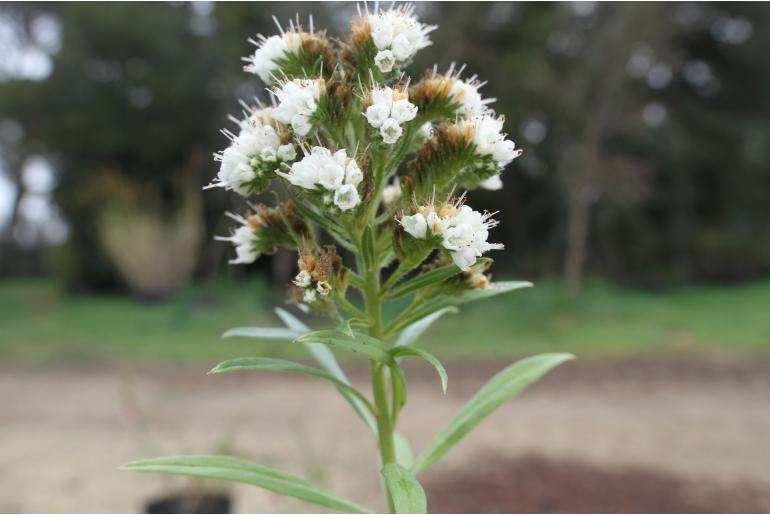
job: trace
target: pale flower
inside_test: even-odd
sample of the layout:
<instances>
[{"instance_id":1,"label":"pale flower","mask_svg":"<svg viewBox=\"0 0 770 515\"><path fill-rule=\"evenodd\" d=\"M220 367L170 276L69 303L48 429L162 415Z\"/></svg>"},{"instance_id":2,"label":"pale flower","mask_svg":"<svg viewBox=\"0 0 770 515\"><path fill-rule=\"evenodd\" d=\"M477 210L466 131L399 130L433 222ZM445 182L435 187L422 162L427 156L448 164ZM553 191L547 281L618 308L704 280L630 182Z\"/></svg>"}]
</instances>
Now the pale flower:
<instances>
[{"instance_id":1,"label":"pale flower","mask_svg":"<svg viewBox=\"0 0 770 515\"><path fill-rule=\"evenodd\" d=\"M311 284L311 275L307 270L302 270L294 278L293 282L297 287L302 288L308 288Z\"/></svg>"},{"instance_id":2,"label":"pale flower","mask_svg":"<svg viewBox=\"0 0 770 515\"><path fill-rule=\"evenodd\" d=\"M323 79L295 79L286 83L281 87L275 90L274 94L279 104L273 111L273 117L279 122L290 125L297 136L306 136L312 127L311 119L317 108L320 97L325 88Z\"/></svg>"},{"instance_id":3,"label":"pale flower","mask_svg":"<svg viewBox=\"0 0 770 515\"><path fill-rule=\"evenodd\" d=\"M393 53L389 50L382 50L377 53L374 60L377 67L380 71L384 73L388 73L392 71L395 64L395 57Z\"/></svg>"},{"instance_id":4,"label":"pale flower","mask_svg":"<svg viewBox=\"0 0 770 515\"><path fill-rule=\"evenodd\" d=\"M355 159L350 159L347 164L345 171L345 183L355 186L359 185L363 179L363 174L358 164Z\"/></svg>"},{"instance_id":5,"label":"pale flower","mask_svg":"<svg viewBox=\"0 0 770 515\"><path fill-rule=\"evenodd\" d=\"M236 258L229 260L229 264L249 264L255 262L260 254L256 249L259 242L259 234L248 222L244 217L230 213L226 213L229 217L237 221L241 224L229 237L215 236L215 239L219 241L229 241L234 245L236 253Z\"/></svg>"},{"instance_id":6,"label":"pale flower","mask_svg":"<svg viewBox=\"0 0 770 515\"><path fill-rule=\"evenodd\" d=\"M402 193L400 182L397 176L392 183L388 185L383 188L381 198L383 203L386 207L391 205L398 201L401 197Z\"/></svg>"},{"instance_id":7,"label":"pale flower","mask_svg":"<svg viewBox=\"0 0 770 515\"><path fill-rule=\"evenodd\" d=\"M503 187L503 183L500 174L498 174L481 181L480 186L483 189L493 191L501 190Z\"/></svg>"},{"instance_id":8,"label":"pale flower","mask_svg":"<svg viewBox=\"0 0 770 515\"><path fill-rule=\"evenodd\" d=\"M409 216L403 216L400 221L400 223L406 232L417 239L424 239L427 234L427 223L425 218L421 213L417 213Z\"/></svg>"},{"instance_id":9,"label":"pale flower","mask_svg":"<svg viewBox=\"0 0 770 515\"><path fill-rule=\"evenodd\" d=\"M346 184L337 189L334 194L334 204L343 211L346 211L355 207L360 203L360 199L357 189L351 184Z\"/></svg>"},{"instance_id":10,"label":"pale flower","mask_svg":"<svg viewBox=\"0 0 770 515\"><path fill-rule=\"evenodd\" d=\"M243 59L248 63L244 68L245 71L258 75L265 83L270 84L274 82L274 74L280 69L276 62L290 53L297 53L301 45L301 36L297 33L292 31L288 31L280 35L276 35L266 38L259 34L258 41L252 40L249 41L257 46L254 54Z\"/></svg>"},{"instance_id":11,"label":"pale flower","mask_svg":"<svg viewBox=\"0 0 770 515\"><path fill-rule=\"evenodd\" d=\"M418 110L417 107L406 99L394 101L391 108L390 116L400 124L414 119L417 115Z\"/></svg>"},{"instance_id":12,"label":"pale flower","mask_svg":"<svg viewBox=\"0 0 770 515\"><path fill-rule=\"evenodd\" d=\"M284 145L280 145L277 150L277 156L280 161L286 162L293 161L296 157L296 151L293 144L286 144Z\"/></svg>"},{"instance_id":13,"label":"pale flower","mask_svg":"<svg viewBox=\"0 0 770 515\"><path fill-rule=\"evenodd\" d=\"M382 125L385 120L389 118L390 114L390 106L383 103L376 103L378 104L373 104L367 108L365 115L369 124L373 127L378 128Z\"/></svg>"},{"instance_id":14,"label":"pale flower","mask_svg":"<svg viewBox=\"0 0 770 515\"><path fill-rule=\"evenodd\" d=\"M275 156L276 150L280 145L280 139L274 127L270 125L255 124L242 124L243 128L237 136L225 130L225 134L232 139L230 146L222 152L215 154L214 159L220 162L220 168L216 179L207 187L221 187L227 190L232 190L246 197L250 192L250 183L258 177L255 168L262 162L276 161L270 157Z\"/></svg>"},{"instance_id":15,"label":"pale flower","mask_svg":"<svg viewBox=\"0 0 770 515\"><path fill-rule=\"evenodd\" d=\"M382 137L384 143L389 144L393 144L399 139L403 132L402 128L394 118L387 118L380 128L380 134Z\"/></svg>"},{"instance_id":16,"label":"pale flower","mask_svg":"<svg viewBox=\"0 0 770 515\"><path fill-rule=\"evenodd\" d=\"M313 288L309 288L305 290L304 289L303 298L303 302L307 304L311 304L315 302L316 300L316 290L312 289Z\"/></svg>"},{"instance_id":17,"label":"pale flower","mask_svg":"<svg viewBox=\"0 0 770 515\"><path fill-rule=\"evenodd\" d=\"M371 38L379 52L389 50L400 65L413 58L417 51L431 44L428 34L437 27L420 23L414 15L412 6L404 8L392 8L388 10L378 10L373 13L366 13L366 20L371 28Z\"/></svg>"},{"instance_id":18,"label":"pale flower","mask_svg":"<svg viewBox=\"0 0 770 515\"><path fill-rule=\"evenodd\" d=\"M329 282L327 281L319 281L316 286L316 291L322 296L327 296L331 293L332 288Z\"/></svg>"}]
</instances>

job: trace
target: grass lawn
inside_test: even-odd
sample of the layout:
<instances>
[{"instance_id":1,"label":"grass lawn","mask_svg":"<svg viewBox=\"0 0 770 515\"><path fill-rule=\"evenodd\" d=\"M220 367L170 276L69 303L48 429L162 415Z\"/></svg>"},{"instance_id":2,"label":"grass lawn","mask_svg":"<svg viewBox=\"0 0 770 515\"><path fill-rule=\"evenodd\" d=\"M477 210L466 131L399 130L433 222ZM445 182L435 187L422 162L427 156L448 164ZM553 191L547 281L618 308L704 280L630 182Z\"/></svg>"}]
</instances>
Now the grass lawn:
<instances>
[{"instance_id":1,"label":"grass lawn","mask_svg":"<svg viewBox=\"0 0 770 515\"><path fill-rule=\"evenodd\" d=\"M446 315L424 335L424 346L442 358L464 356L508 356L547 351L569 351L579 355L622 354L645 352L696 352L706 350L770 351L770 279L739 286L689 287L658 294L617 289L594 281L577 302L563 297L557 282L544 281L533 289L521 290L463 307L462 315ZM265 342L243 339L220 340L219 335L230 327L249 325L281 325L271 310L283 300L272 294L264 282L218 283L208 288L191 288L168 302L144 302L121 296L64 296L52 281L43 279L21 279L0 281L0 360L33 363L126 360L217 360L231 357L254 355L275 356L300 354L301 349L290 342Z\"/></svg>"}]
</instances>

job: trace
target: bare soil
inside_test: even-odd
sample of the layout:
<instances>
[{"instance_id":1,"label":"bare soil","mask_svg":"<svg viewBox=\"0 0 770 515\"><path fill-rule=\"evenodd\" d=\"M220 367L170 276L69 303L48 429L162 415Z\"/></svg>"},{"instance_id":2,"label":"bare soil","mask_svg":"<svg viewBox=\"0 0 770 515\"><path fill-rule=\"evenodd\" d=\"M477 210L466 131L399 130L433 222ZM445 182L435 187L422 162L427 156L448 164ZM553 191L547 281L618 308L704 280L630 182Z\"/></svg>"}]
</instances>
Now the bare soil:
<instances>
[{"instance_id":1,"label":"bare soil","mask_svg":"<svg viewBox=\"0 0 770 515\"><path fill-rule=\"evenodd\" d=\"M568 364L499 410L422 477L429 495L429 508L434 512L770 512L770 358L713 356L588 360ZM141 512L149 500L180 491L232 493L236 512L301 512L316 509L256 488L117 471L117 465L136 458L174 454L227 452L292 472L359 502L381 509L377 473L371 468L376 451L371 435L330 386L318 380L282 374L241 374L204 376L208 367L131 366L0 368L0 512ZM444 397L432 369L415 363L406 369L412 388L400 425L416 450L422 449L483 382L506 362L448 362L449 393ZM351 373L356 385L366 389L364 367L357 367Z\"/></svg>"}]
</instances>

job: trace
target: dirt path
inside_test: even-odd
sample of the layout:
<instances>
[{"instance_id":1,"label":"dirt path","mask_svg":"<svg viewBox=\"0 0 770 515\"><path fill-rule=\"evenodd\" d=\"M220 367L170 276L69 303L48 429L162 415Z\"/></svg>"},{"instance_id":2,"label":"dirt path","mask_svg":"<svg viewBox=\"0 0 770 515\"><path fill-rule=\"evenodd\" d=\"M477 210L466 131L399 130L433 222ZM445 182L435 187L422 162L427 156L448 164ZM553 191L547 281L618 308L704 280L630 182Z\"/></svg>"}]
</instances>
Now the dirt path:
<instances>
[{"instance_id":1,"label":"dirt path","mask_svg":"<svg viewBox=\"0 0 770 515\"><path fill-rule=\"evenodd\" d=\"M371 436L330 387L318 381L280 374L205 376L205 366L176 369L136 365L22 370L5 368L0 374L0 512L134 512L143 510L146 500L172 490L191 486L188 480L116 471L115 466L136 458L170 454L228 452L291 471L360 502L378 507L378 477L369 467L375 451ZM430 488L440 493L447 477L466 475L470 469L500 478L507 474L494 462L536 457L552 464L564 461L602 470L632 467L681 479L696 489L750 488L759 509L770 510L770 358L716 358L689 360L584 361L568 365L497 412L423 477ZM402 428L417 449L422 448L484 380L505 363L449 364L450 392L444 398L437 380L426 367L406 368L413 387L409 404L402 417ZM253 488L235 485L235 510L242 512L304 511L308 506ZM364 375L357 370L353 379L360 383Z\"/></svg>"}]
</instances>

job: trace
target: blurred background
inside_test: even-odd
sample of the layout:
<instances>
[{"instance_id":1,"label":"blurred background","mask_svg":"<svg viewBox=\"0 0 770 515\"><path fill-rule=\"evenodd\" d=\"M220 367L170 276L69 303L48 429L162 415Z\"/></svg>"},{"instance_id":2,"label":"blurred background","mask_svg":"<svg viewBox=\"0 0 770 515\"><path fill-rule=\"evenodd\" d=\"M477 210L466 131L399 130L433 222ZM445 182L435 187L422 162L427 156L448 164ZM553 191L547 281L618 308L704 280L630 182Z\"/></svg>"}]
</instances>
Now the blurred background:
<instances>
[{"instance_id":1,"label":"blurred background","mask_svg":"<svg viewBox=\"0 0 770 515\"><path fill-rule=\"evenodd\" d=\"M417 3L422 21L438 24L433 46L421 51L409 72L459 63L488 83L481 91L506 118L506 130L525 154L504 172L504 191L471 193L471 204L502 212L493 239L507 245L495 257L495 278L533 280L537 288L490 300L441 321L426 335L425 346L447 363L451 387L444 397L428 369L407 368L415 392L403 417L404 431L419 450L488 377L516 357L542 351L571 351L579 357L496 414L424 478L434 512L693 512L770 511L770 214L770 5L759 3ZM374 460L375 444L332 391L309 380L279 376L203 377L217 361L243 355L304 356L287 344L218 339L232 325L280 325L271 310L285 301L284 286L293 272L295 256L280 252L248 267L226 265L231 246L212 241L229 230L224 210L242 211L243 200L219 190L200 191L217 173L210 155L226 146L227 113L239 115L238 99L267 98L260 80L243 72L240 57L252 52L248 37L276 32L272 14L285 24L296 12L343 38L354 3L0 3L0 8L0 385L0 511L303 511L308 507L253 489L117 472L114 467L131 459L161 454L229 452L290 470L361 502L377 503L378 478L364 465ZM355 382L365 383L365 363L344 362Z\"/></svg>"}]
</instances>

